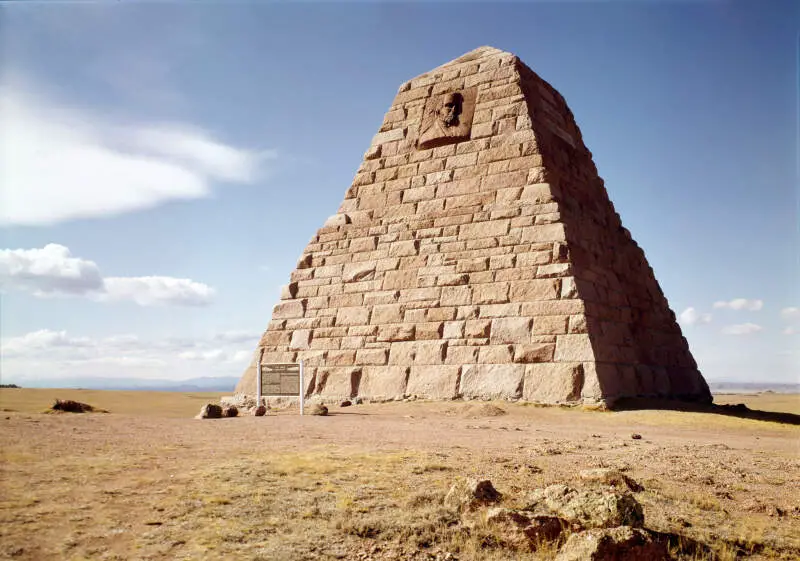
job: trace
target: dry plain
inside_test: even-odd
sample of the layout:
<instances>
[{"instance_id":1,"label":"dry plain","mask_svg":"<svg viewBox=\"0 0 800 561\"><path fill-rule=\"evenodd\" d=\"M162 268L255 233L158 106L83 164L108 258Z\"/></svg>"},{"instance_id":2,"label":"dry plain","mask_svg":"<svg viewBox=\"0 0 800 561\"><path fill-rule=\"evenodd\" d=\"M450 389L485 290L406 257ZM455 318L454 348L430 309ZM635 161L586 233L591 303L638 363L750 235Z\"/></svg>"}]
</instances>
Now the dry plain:
<instances>
[{"instance_id":1,"label":"dry plain","mask_svg":"<svg viewBox=\"0 0 800 561\"><path fill-rule=\"evenodd\" d=\"M675 559L800 559L800 395L771 394L715 396L718 404L746 403L751 409L784 413L777 422L716 413L660 410L597 411L496 402L410 402L331 407L330 417L299 416L296 410L271 411L267 416L198 421L192 418L204 402L217 402L220 394L70 390L1 389L0 559L271 559L553 559L555 546L528 553L496 538L488 525L467 529L441 503L452 483L460 477L489 478L503 495L503 506L520 506L527 491L554 483L573 484L582 468L616 467L644 488L634 496L644 507L646 528L682 535L691 546L675 546ZM89 414L45 413L55 398L80 400L111 412Z\"/></svg>"}]
</instances>

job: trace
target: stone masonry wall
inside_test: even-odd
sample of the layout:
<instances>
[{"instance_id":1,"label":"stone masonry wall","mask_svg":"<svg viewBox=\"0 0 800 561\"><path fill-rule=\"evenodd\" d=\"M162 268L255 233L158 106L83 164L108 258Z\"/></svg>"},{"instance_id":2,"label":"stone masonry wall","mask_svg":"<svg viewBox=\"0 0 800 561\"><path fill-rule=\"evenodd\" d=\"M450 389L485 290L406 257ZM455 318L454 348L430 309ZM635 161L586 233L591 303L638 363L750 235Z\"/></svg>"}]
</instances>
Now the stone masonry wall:
<instances>
[{"instance_id":1,"label":"stone masonry wall","mask_svg":"<svg viewBox=\"0 0 800 561\"><path fill-rule=\"evenodd\" d=\"M626 395L678 395L703 399L707 389L643 254L621 226L563 98L511 54L483 47L402 85L339 208L307 245L258 346L265 348L264 362L306 361L307 394L330 398L412 395L440 399L459 397L506 398L548 402L608 399ZM471 87L478 89L470 140L422 150L415 147L424 105L430 96ZM236 390L245 393L255 392L255 362L250 364Z\"/></svg>"}]
</instances>

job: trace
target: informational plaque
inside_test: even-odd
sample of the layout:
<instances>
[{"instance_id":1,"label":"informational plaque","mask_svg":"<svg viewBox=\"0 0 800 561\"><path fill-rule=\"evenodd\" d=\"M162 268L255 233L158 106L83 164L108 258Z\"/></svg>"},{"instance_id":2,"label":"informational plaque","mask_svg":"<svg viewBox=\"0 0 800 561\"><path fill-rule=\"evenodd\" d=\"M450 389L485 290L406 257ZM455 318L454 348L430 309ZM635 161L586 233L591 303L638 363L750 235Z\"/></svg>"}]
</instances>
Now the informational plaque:
<instances>
[{"instance_id":1,"label":"informational plaque","mask_svg":"<svg viewBox=\"0 0 800 561\"><path fill-rule=\"evenodd\" d=\"M283 364L261 364L261 383L262 395L267 396L298 396L300 393L300 365L296 363L287 363Z\"/></svg>"},{"instance_id":2,"label":"informational plaque","mask_svg":"<svg viewBox=\"0 0 800 561\"><path fill-rule=\"evenodd\" d=\"M264 348L262 348L256 365L257 369L256 377L257 385L257 402L261 403L261 397L299 397L300 415L304 415L304 366L302 360L298 363L263 363Z\"/></svg>"}]
</instances>

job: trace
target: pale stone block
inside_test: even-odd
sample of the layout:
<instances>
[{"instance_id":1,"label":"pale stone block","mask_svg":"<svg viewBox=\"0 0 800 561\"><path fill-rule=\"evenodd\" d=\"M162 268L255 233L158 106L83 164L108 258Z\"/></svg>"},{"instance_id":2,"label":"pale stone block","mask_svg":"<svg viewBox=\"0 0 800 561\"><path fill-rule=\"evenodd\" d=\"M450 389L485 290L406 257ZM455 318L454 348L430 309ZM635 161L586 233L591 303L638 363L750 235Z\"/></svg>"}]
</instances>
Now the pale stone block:
<instances>
[{"instance_id":1,"label":"pale stone block","mask_svg":"<svg viewBox=\"0 0 800 561\"><path fill-rule=\"evenodd\" d=\"M567 277L562 279L561 286L561 299L570 299L575 298L578 296L576 282L574 277Z\"/></svg>"},{"instance_id":2,"label":"pale stone block","mask_svg":"<svg viewBox=\"0 0 800 561\"><path fill-rule=\"evenodd\" d=\"M470 320L465 322L465 337L470 338L488 338L491 330L491 320L486 319L475 320Z\"/></svg>"},{"instance_id":3,"label":"pale stone block","mask_svg":"<svg viewBox=\"0 0 800 561\"><path fill-rule=\"evenodd\" d=\"M341 276L343 269L343 264L338 264L336 265L324 266L316 267L314 270L314 278L319 279L324 278L337 277Z\"/></svg>"},{"instance_id":4,"label":"pale stone block","mask_svg":"<svg viewBox=\"0 0 800 561\"><path fill-rule=\"evenodd\" d=\"M477 362L480 347L474 346L454 346L449 343L445 359L445 363L451 365L462 365Z\"/></svg>"},{"instance_id":5,"label":"pale stone block","mask_svg":"<svg viewBox=\"0 0 800 561\"><path fill-rule=\"evenodd\" d=\"M487 237L495 237L504 235L509 232L510 222L509 218L500 220L487 221L461 225L459 233L459 239L471 239Z\"/></svg>"},{"instance_id":6,"label":"pale stone block","mask_svg":"<svg viewBox=\"0 0 800 561\"><path fill-rule=\"evenodd\" d=\"M427 309L425 318L426 317L427 321L449 321L455 319L456 315L456 307L436 307Z\"/></svg>"},{"instance_id":7,"label":"pale stone block","mask_svg":"<svg viewBox=\"0 0 800 561\"><path fill-rule=\"evenodd\" d=\"M479 318L492 318L511 317L518 316L520 311L520 304L510 303L509 304L505 304L483 305L479 307Z\"/></svg>"},{"instance_id":8,"label":"pale stone block","mask_svg":"<svg viewBox=\"0 0 800 561\"><path fill-rule=\"evenodd\" d=\"M332 366L350 366L354 364L355 360L356 351L351 349L345 350L329 350L327 355L326 364Z\"/></svg>"},{"instance_id":9,"label":"pale stone block","mask_svg":"<svg viewBox=\"0 0 800 561\"><path fill-rule=\"evenodd\" d=\"M289 346L290 350L306 350L310 348L310 343L312 336L312 331L309 329L303 329L299 330L292 331L291 341Z\"/></svg>"},{"instance_id":10,"label":"pale stone block","mask_svg":"<svg viewBox=\"0 0 800 561\"><path fill-rule=\"evenodd\" d=\"M571 315L586 312L586 305L583 300L574 299L572 300L557 300L545 301L523 302L521 310L522 315L529 316L554 315Z\"/></svg>"},{"instance_id":11,"label":"pale stone block","mask_svg":"<svg viewBox=\"0 0 800 561\"><path fill-rule=\"evenodd\" d=\"M422 398L433 399L454 399L457 395L461 367L456 365L418 366L411 366L406 392L409 395L416 395Z\"/></svg>"},{"instance_id":12,"label":"pale stone block","mask_svg":"<svg viewBox=\"0 0 800 561\"><path fill-rule=\"evenodd\" d=\"M478 318L479 314L480 308L479 306L460 306L457 308L456 319L459 320L469 320Z\"/></svg>"},{"instance_id":13,"label":"pale stone block","mask_svg":"<svg viewBox=\"0 0 800 561\"><path fill-rule=\"evenodd\" d=\"M569 321L568 328L568 332L572 334L584 333L588 333L588 329L586 316L583 314L578 314L576 315L570 316Z\"/></svg>"},{"instance_id":14,"label":"pale stone block","mask_svg":"<svg viewBox=\"0 0 800 561\"><path fill-rule=\"evenodd\" d=\"M485 364L504 364L512 362L514 351L513 346L507 344L505 345L490 345L480 347L478 362Z\"/></svg>"},{"instance_id":15,"label":"pale stone block","mask_svg":"<svg viewBox=\"0 0 800 561\"><path fill-rule=\"evenodd\" d=\"M566 241L566 235L563 223L556 223L554 224L540 225L522 229L522 236L521 241L524 243L531 243L557 241Z\"/></svg>"},{"instance_id":16,"label":"pale stone block","mask_svg":"<svg viewBox=\"0 0 800 561\"><path fill-rule=\"evenodd\" d=\"M355 397L358 392L358 388L361 376L361 369L356 367L332 368L319 367L316 373L317 382L316 393L325 398L333 400L345 399Z\"/></svg>"},{"instance_id":17,"label":"pale stone block","mask_svg":"<svg viewBox=\"0 0 800 561\"><path fill-rule=\"evenodd\" d=\"M443 334L444 339L458 339L464 337L465 321L448 321L444 323Z\"/></svg>"},{"instance_id":18,"label":"pale stone block","mask_svg":"<svg viewBox=\"0 0 800 561\"><path fill-rule=\"evenodd\" d=\"M415 340L442 339L443 327L443 322L427 322L421 321L416 323L415 328Z\"/></svg>"},{"instance_id":19,"label":"pale stone block","mask_svg":"<svg viewBox=\"0 0 800 561\"><path fill-rule=\"evenodd\" d=\"M403 319L403 315L405 311L405 305L397 304L374 305L370 321L372 324L381 325L395 323L401 323Z\"/></svg>"},{"instance_id":20,"label":"pale stone block","mask_svg":"<svg viewBox=\"0 0 800 561\"><path fill-rule=\"evenodd\" d=\"M527 343L530 339L532 318L520 317L499 317L492 320L491 333L490 338L493 344L510 343Z\"/></svg>"},{"instance_id":21,"label":"pale stone block","mask_svg":"<svg viewBox=\"0 0 800 561\"><path fill-rule=\"evenodd\" d=\"M365 326L353 326L347 327L347 335L351 336L368 337L372 336L377 335L378 329L378 325L369 325Z\"/></svg>"},{"instance_id":22,"label":"pale stone block","mask_svg":"<svg viewBox=\"0 0 800 561\"><path fill-rule=\"evenodd\" d=\"M360 365L385 365L388 360L388 349L384 348L376 348L374 349L359 349L356 354L356 363Z\"/></svg>"},{"instance_id":23,"label":"pale stone block","mask_svg":"<svg viewBox=\"0 0 800 561\"><path fill-rule=\"evenodd\" d=\"M370 306L384 304L395 303L399 298L399 291L395 290L385 290L383 291L377 291L368 293L364 295L364 306Z\"/></svg>"},{"instance_id":24,"label":"pale stone block","mask_svg":"<svg viewBox=\"0 0 800 561\"><path fill-rule=\"evenodd\" d=\"M468 284L470 278L468 274L462 273L453 273L451 274L445 274L437 276L436 281L436 286L455 286L464 285Z\"/></svg>"},{"instance_id":25,"label":"pale stone block","mask_svg":"<svg viewBox=\"0 0 800 561\"><path fill-rule=\"evenodd\" d=\"M497 255L490 257L489 269L493 270L511 268L515 267L516 256L512 254L508 254L506 255Z\"/></svg>"},{"instance_id":26,"label":"pale stone block","mask_svg":"<svg viewBox=\"0 0 800 561\"><path fill-rule=\"evenodd\" d=\"M419 250L419 240L408 240L406 241L400 241L392 243L389 250L389 257L397 257L417 255Z\"/></svg>"},{"instance_id":27,"label":"pale stone block","mask_svg":"<svg viewBox=\"0 0 800 561\"><path fill-rule=\"evenodd\" d=\"M283 301L274 307L272 317L274 319L281 319L298 318L303 317L305 310L305 303L301 300L286 300L288 301Z\"/></svg>"},{"instance_id":28,"label":"pale stone block","mask_svg":"<svg viewBox=\"0 0 800 561\"><path fill-rule=\"evenodd\" d=\"M281 287L281 300L290 300L296 298L298 290L298 282L293 282L288 284Z\"/></svg>"},{"instance_id":29,"label":"pale stone block","mask_svg":"<svg viewBox=\"0 0 800 561\"><path fill-rule=\"evenodd\" d=\"M381 342L398 341L412 341L415 336L415 326L406 324L396 324L392 325L385 325L379 326L379 330L377 336L377 341Z\"/></svg>"},{"instance_id":30,"label":"pale stone block","mask_svg":"<svg viewBox=\"0 0 800 561\"><path fill-rule=\"evenodd\" d=\"M553 263L555 264L544 265L540 265L537 270L537 278L548 278L568 276L572 274L571 263Z\"/></svg>"},{"instance_id":31,"label":"pale stone block","mask_svg":"<svg viewBox=\"0 0 800 561\"><path fill-rule=\"evenodd\" d=\"M460 260L457 265L457 273L468 273L481 271L485 271L489 269L489 258L485 257L478 257L480 258L475 258Z\"/></svg>"},{"instance_id":32,"label":"pale stone block","mask_svg":"<svg viewBox=\"0 0 800 561\"><path fill-rule=\"evenodd\" d=\"M404 366L366 366L362 368L363 373L359 389L359 395L366 397L377 398L388 398L406 394L406 388L408 376L410 369Z\"/></svg>"},{"instance_id":33,"label":"pale stone block","mask_svg":"<svg viewBox=\"0 0 800 561\"><path fill-rule=\"evenodd\" d=\"M447 347L447 341L421 341L416 343L414 362L416 364L434 365L443 363Z\"/></svg>"},{"instance_id":34,"label":"pale stone block","mask_svg":"<svg viewBox=\"0 0 800 561\"><path fill-rule=\"evenodd\" d=\"M376 146L394 141L404 140L407 129L403 128L396 128L394 129L376 134L372 139L371 146Z\"/></svg>"},{"instance_id":35,"label":"pale stone block","mask_svg":"<svg viewBox=\"0 0 800 561\"><path fill-rule=\"evenodd\" d=\"M592 361L596 359L591 342L588 334L565 334L567 335L558 335L554 360L558 362Z\"/></svg>"},{"instance_id":36,"label":"pale stone block","mask_svg":"<svg viewBox=\"0 0 800 561\"><path fill-rule=\"evenodd\" d=\"M525 366L514 364L479 364L477 365L466 365L462 367L462 372L460 388L460 393L464 398L501 399L514 399L522 396L523 382L525 375Z\"/></svg>"},{"instance_id":37,"label":"pale stone block","mask_svg":"<svg viewBox=\"0 0 800 561\"><path fill-rule=\"evenodd\" d=\"M349 250L352 252L359 252L372 251L377 248L378 238L375 236L367 236L350 240Z\"/></svg>"},{"instance_id":38,"label":"pale stone block","mask_svg":"<svg viewBox=\"0 0 800 561\"><path fill-rule=\"evenodd\" d=\"M447 287L442 287L441 298L440 302L442 306L461 306L471 304L472 290L469 286L445 286Z\"/></svg>"},{"instance_id":39,"label":"pale stone block","mask_svg":"<svg viewBox=\"0 0 800 561\"><path fill-rule=\"evenodd\" d=\"M563 364L549 363L527 364L522 396L524 400L546 403L559 403L576 401L581 398L581 393L584 388L584 372L581 364L569 363Z\"/></svg>"},{"instance_id":40,"label":"pale stone block","mask_svg":"<svg viewBox=\"0 0 800 561\"><path fill-rule=\"evenodd\" d=\"M336 325L365 325L369 323L370 312L370 308L361 306L363 307L358 307L340 308L336 315Z\"/></svg>"},{"instance_id":41,"label":"pale stone block","mask_svg":"<svg viewBox=\"0 0 800 561\"><path fill-rule=\"evenodd\" d=\"M417 270L412 269L410 270L399 270L387 271L384 277L382 285L383 290L407 288L415 288L417 285Z\"/></svg>"},{"instance_id":42,"label":"pale stone block","mask_svg":"<svg viewBox=\"0 0 800 561\"><path fill-rule=\"evenodd\" d=\"M551 362L553 358L555 349L555 344L549 343L532 343L528 344L519 344L515 346L514 358L514 362L519 363L530 363Z\"/></svg>"},{"instance_id":43,"label":"pale stone block","mask_svg":"<svg viewBox=\"0 0 800 561\"><path fill-rule=\"evenodd\" d=\"M497 283L478 284L474 285L472 303L477 305L484 304L498 304L507 302L509 293L509 283L505 282L495 282Z\"/></svg>"},{"instance_id":44,"label":"pale stone block","mask_svg":"<svg viewBox=\"0 0 800 561\"><path fill-rule=\"evenodd\" d=\"M556 196L556 189L548 183L538 183L540 184L529 185L525 186L520 197L521 200L529 204L546 204L554 201Z\"/></svg>"},{"instance_id":45,"label":"pale stone block","mask_svg":"<svg viewBox=\"0 0 800 561\"><path fill-rule=\"evenodd\" d=\"M538 335L543 334L558 335L567 333L568 316L541 316L534 319L533 334Z\"/></svg>"}]
</instances>

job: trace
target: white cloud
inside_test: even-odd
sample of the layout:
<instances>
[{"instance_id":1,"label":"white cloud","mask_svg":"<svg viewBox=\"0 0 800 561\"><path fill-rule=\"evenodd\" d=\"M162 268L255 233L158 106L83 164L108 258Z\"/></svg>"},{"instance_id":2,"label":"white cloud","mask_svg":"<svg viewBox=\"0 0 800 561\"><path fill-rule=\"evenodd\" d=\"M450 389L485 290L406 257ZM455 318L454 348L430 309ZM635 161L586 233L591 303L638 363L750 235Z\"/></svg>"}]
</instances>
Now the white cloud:
<instances>
[{"instance_id":1,"label":"white cloud","mask_svg":"<svg viewBox=\"0 0 800 561\"><path fill-rule=\"evenodd\" d=\"M789 320L796 319L800 318L800 308L796 307L786 307L781 310L780 314L783 319Z\"/></svg>"},{"instance_id":2,"label":"white cloud","mask_svg":"<svg viewBox=\"0 0 800 561\"><path fill-rule=\"evenodd\" d=\"M58 244L49 244L42 248L0 250L0 287L29 292L38 297L69 296L84 296L99 301L132 301L143 306L163 304L190 306L200 306L209 304L214 296L214 289L207 285L192 280L162 276L130 277L102 277L100 270L95 262L72 256L69 248Z\"/></svg>"},{"instance_id":3,"label":"white cloud","mask_svg":"<svg viewBox=\"0 0 800 561\"><path fill-rule=\"evenodd\" d=\"M3 363L3 378L23 379L41 375L47 377L92 376L178 379L205 376L238 376L249 361L260 335L254 334L249 340L229 341L225 332L195 339L175 338L143 339L130 333L98 338L71 336L67 332L44 329L15 337L0 340L0 351Z\"/></svg>"},{"instance_id":4,"label":"white cloud","mask_svg":"<svg viewBox=\"0 0 800 561\"><path fill-rule=\"evenodd\" d=\"M793 335L799 332L794 328L795 327L789 326L785 328L784 328L782 332L782 334L787 335Z\"/></svg>"},{"instance_id":5,"label":"white cloud","mask_svg":"<svg viewBox=\"0 0 800 561\"><path fill-rule=\"evenodd\" d=\"M690 326L697 324L707 324L711 322L712 318L711 314L706 313L700 314L693 307L689 307L679 314L679 323Z\"/></svg>"},{"instance_id":6,"label":"white cloud","mask_svg":"<svg viewBox=\"0 0 800 561\"><path fill-rule=\"evenodd\" d=\"M748 335L762 331L764 329L759 325L751 323L745 323L743 324L728 325L722 328L722 333L728 335Z\"/></svg>"},{"instance_id":7,"label":"white cloud","mask_svg":"<svg viewBox=\"0 0 800 561\"><path fill-rule=\"evenodd\" d=\"M763 306L763 300L751 299L737 298L729 301L718 301L713 304L714 309L725 309L755 311L761 310Z\"/></svg>"},{"instance_id":8,"label":"white cloud","mask_svg":"<svg viewBox=\"0 0 800 561\"><path fill-rule=\"evenodd\" d=\"M0 83L0 162L0 225L51 225L70 220L109 216L154 207L168 201L209 197L214 182L253 183L258 179L264 160L275 157L275 152L248 150L227 145L200 128L184 124L163 124L139 125L123 122L110 122L101 115L46 100L32 92Z\"/></svg>"},{"instance_id":9,"label":"white cloud","mask_svg":"<svg viewBox=\"0 0 800 561\"><path fill-rule=\"evenodd\" d=\"M214 289L207 285L187 279L158 276L149 276L147 277L111 277L104 279L105 292L100 296L100 300L129 300L143 306L162 304L193 306L203 306L210 303L214 294Z\"/></svg>"}]
</instances>

